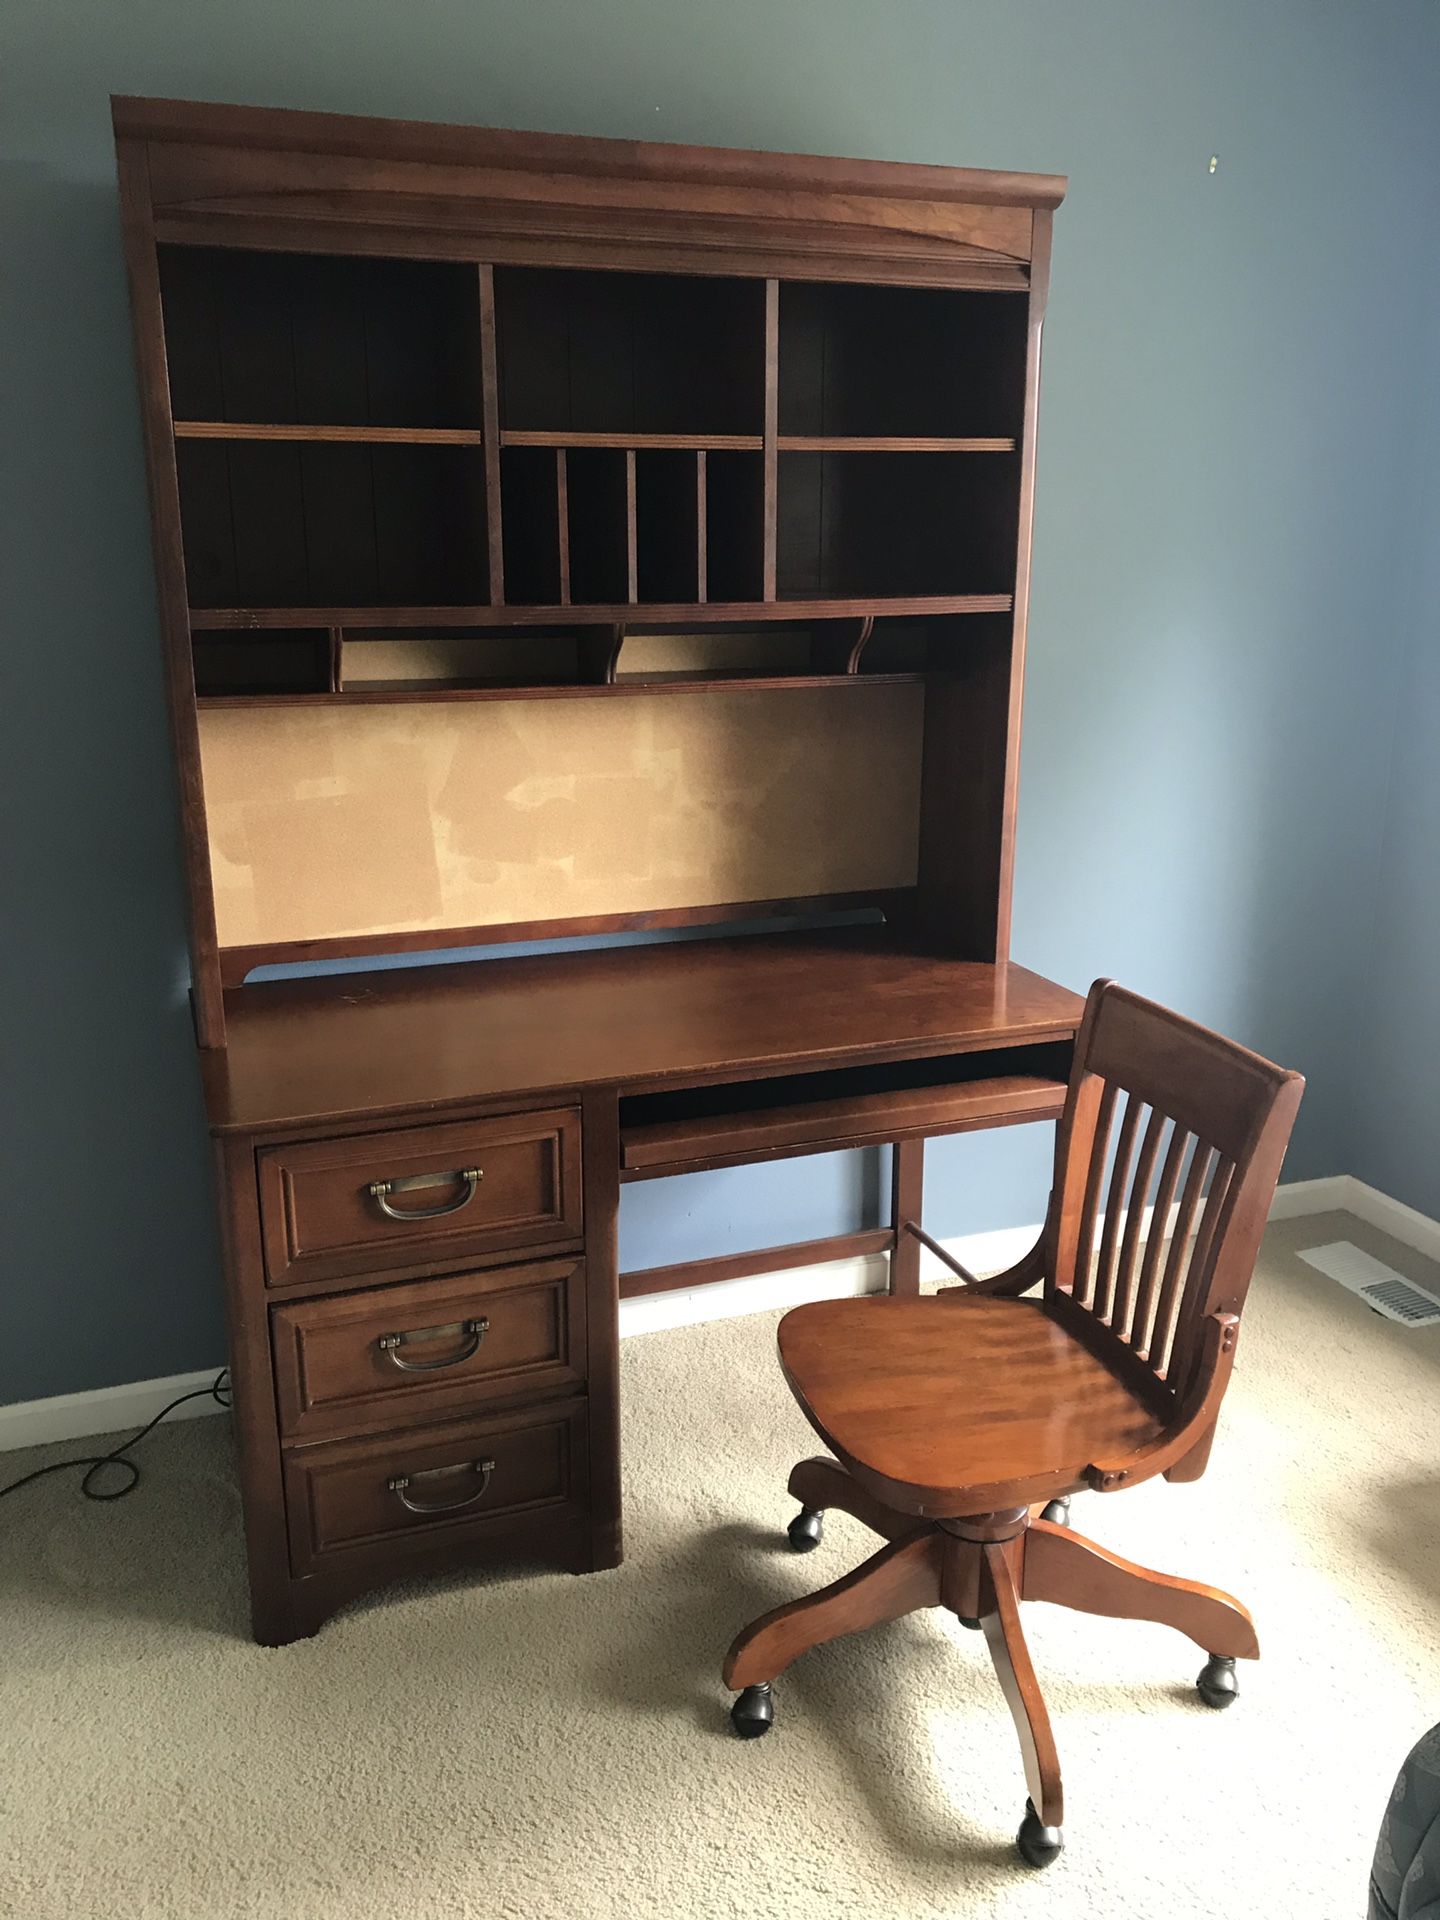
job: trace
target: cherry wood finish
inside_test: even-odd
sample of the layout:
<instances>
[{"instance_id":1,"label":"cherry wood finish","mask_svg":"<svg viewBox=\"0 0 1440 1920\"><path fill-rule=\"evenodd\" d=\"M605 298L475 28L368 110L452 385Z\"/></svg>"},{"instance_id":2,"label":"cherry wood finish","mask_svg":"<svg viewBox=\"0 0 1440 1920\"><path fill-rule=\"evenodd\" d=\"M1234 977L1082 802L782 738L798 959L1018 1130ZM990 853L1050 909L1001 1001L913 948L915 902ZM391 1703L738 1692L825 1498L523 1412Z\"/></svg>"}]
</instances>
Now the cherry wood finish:
<instances>
[{"instance_id":1,"label":"cherry wood finish","mask_svg":"<svg viewBox=\"0 0 1440 1920\"><path fill-rule=\"evenodd\" d=\"M584 1385L586 1294L584 1264L568 1259L331 1295L278 1306L271 1315L275 1380L281 1430L287 1440L308 1439L431 1418L487 1401Z\"/></svg>"},{"instance_id":2,"label":"cherry wood finish","mask_svg":"<svg viewBox=\"0 0 1440 1920\"><path fill-rule=\"evenodd\" d=\"M349 977L253 985L227 996L229 1044L202 1060L210 1122L217 1133L330 1123L402 1110L434 1112L453 1104L606 1084L632 1093L890 1060L922 1059L1071 1041L1080 1021L1082 999L1020 967L961 963L916 952L887 929L855 929L540 956Z\"/></svg>"},{"instance_id":3,"label":"cherry wood finish","mask_svg":"<svg viewBox=\"0 0 1440 1920\"><path fill-rule=\"evenodd\" d=\"M727 1686L766 1689L807 1648L921 1606L941 1605L982 1627L1019 1736L1032 1814L1019 1839L1035 1865L1059 1849L1033 1827L1060 1828L1063 1807L1057 1750L1020 1625L1021 1598L1173 1626L1221 1662L1259 1655L1253 1622L1241 1603L1215 1589L1150 1571L1033 1514L1040 1503L1089 1487L1108 1492L1155 1477L1194 1478L1203 1469L1236 1350L1239 1320L1303 1086L1301 1077L1104 980L1088 998L1059 1136L1050 1209L1038 1252L996 1279L929 1298L820 1302L791 1311L778 1330L780 1364L798 1404L835 1458L801 1461L789 1485L809 1516L837 1505L891 1541L857 1572L759 1619L737 1636L723 1667ZM1176 1187L1183 1192L1175 1238L1145 1220L1165 1222Z\"/></svg>"},{"instance_id":4,"label":"cherry wood finish","mask_svg":"<svg viewBox=\"0 0 1440 1920\"><path fill-rule=\"evenodd\" d=\"M474 1535L544 1513L558 1535L578 1529L585 1514L585 1422L583 1402L550 1402L481 1419L358 1440L287 1450L285 1467L293 1569L301 1577L356 1552L408 1535L432 1540L448 1531Z\"/></svg>"},{"instance_id":5,"label":"cherry wood finish","mask_svg":"<svg viewBox=\"0 0 1440 1920\"><path fill-rule=\"evenodd\" d=\"M504 1116L453 1125L415 1128L266 1149L256 1156L268 1275L274 1286L485 1252L576 1239L582 1231L579 1111L572 1109ZM398 1183L394 1194L377 1196L371 1189L387 1182Z\"/></svg>"},{"instance_id":6,"label":"cherry wood finish","mask_svg":"<svg viewBox=\"0 0 1440 1920\"><path fill-rule=\"evenodd\" d=\"M609 141L163 101L116 100L114 114L191 923L193 999L218 1176L254 1632L270 1644L308 1633L354 1594L402 1574L520 1554L581 1572L620 1556L618 1297L822 1257L886 1251L896 1292L917 1289L924 1138L933 1132L1055 1118L1081 1008L1074 996L1008 962L1009 898L1041 319L1058 178ZM926 708L913 883L759 899L697 879L694 903L643 911L420 930L407 910L373 936L218 946L200 740L213 708L537 699L625 699L694 697L720 682L766 695L819 686L919 686ZM894 1141L891 1225L827 1241L620 1276L616 1230L622 1169L635 1176ZM857 911L884 925L278 984L243 984L263 965ZM346 649L366 636L402 643L471 636L552 665L376 684L345 675ZM776 664L628 676L616 667L626 632L689 635L702 663L725 626L771 635ZM360 861L378 829L368 822L348 841Z\"/></svg>"}]
</instances>

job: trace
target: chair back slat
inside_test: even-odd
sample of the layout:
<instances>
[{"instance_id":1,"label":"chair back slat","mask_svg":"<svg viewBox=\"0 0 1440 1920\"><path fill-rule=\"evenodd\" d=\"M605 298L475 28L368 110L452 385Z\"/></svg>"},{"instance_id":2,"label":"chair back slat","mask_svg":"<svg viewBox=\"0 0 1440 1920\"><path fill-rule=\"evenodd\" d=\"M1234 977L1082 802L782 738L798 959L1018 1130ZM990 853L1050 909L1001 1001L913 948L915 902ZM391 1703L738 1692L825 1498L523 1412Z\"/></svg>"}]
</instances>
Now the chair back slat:
<instances>
[{"instance_id":1,"label":"chair back slat","mask_svg":"<svg viewBox=\"0 0 1440 1920\"><path fill-rule=\"evenodd\" d=\"M1166 1132L1174 1123L1159 1108L1151 1107L1127 1197L1124 1228L1111 1305L1106 1316L1107 1323L1120 1339L1127 1340L1138 1284L1138 1267L1151 1203L1150 1199L1160 1147Z\"/></svg>"},{"instance_id":2,"label":"chair back slat","mask_svg":"<svg viewBox=\"0 0 1440 1920\"><path fill-rule=\"evenodd\" d=\"M1114 1121L1117 1091L1114 1084L1095 1079L1077 1094L1077 1138L1082 1134L1089 1144L1089 1161L1082 1192L1076 1194L1072 1209L1060 1213L1056 1245L1051 1258L1051 1271L1065 1273L1079 1303L1088 1306L1092 1298L1095 1226L1099 1213L1099 1200Z\"/></svg>"},{"instance_id":3,"label":"chair back slat","mask_svg":"<svg viewBox=\"0 0 1440 1920\"><path fill-rule=\"evenodd\" d=\"M1169 1218L1186 1153L1194 1142L1194 1136L1177 1124L1173 1124L1153 1203L1152 1224L1145 1245L1133 1314L1119 1331L1142 1358L1147 1354L1161 1268L1161 1257L1166 1241L1163 1225Z\"/></svg>"},{"instance_id":4,"label":"chair back slat","mask_svg":"<svg viewBox=\"0 0 1440 1920\"><path fill-rule=\"evenodd\" d=\"M1113 1300L1121 1234L1125 1217L1125 1204L1144 1101L1131 1091L1127 1098L1112 1167L1106 1202L1099 1257L1091 1302L1094 1313L1101 1322L1107 1323Z\"/></svg>"},{"instance_id":5,"label":"chair back slat","mask_svg":"<svg viewBox=\"0 0 1440 1920\"><path fill-rule=\"evenodd\" d=\"M1113 1349L1126 1376L1151 1381L1161 1402L1182 1408L1193 1380L1206 1316L1241 1309L1304 1081L1230 1041L1108 982L1098 982L1087 1004L1057 1146L1056 1177L1047 1237L1047 1291L1071 1296L1066 1318L1080 1309L1097 1350Z\"/></svg>"}]
</instances>

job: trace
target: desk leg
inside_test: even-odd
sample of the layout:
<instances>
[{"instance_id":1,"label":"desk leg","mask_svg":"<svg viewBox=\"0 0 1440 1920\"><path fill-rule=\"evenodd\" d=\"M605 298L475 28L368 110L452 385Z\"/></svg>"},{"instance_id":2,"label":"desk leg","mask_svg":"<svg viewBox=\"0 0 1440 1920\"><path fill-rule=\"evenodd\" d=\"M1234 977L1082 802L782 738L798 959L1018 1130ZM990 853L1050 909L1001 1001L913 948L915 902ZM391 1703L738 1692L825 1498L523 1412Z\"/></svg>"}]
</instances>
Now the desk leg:
<instances>
[{"instance_id":1,"label":"desk leg","mask_svg":"<svg viewBox=\"0 0 1440 1920\"><path fill-rule=\"evenodd\" d=\"M917 1295L919 1290L920 1244L914 1236L901 1231L906 1220L921 1224L923 1198L924 1139L899 1140L892 1148L891 1191L891 1223L896 1235L896 1243L890 1255L890 1292L897 1295Z\"/></svg>"},{"instance_id":2,"label":"desk leg","mask_svg":"<svg viewBox=\"0 0 1440 1920\"><path fill-rule=\"evenodd\" d=\"M590 1514L588 1571L617 1566L622 1558L618 1320L618 1251L619 1157L618 1096L613 1088L582 1095L583 1167L587 1288L587 1362L589 1417L589 1488Z\"/></svg>"}]
</instances>

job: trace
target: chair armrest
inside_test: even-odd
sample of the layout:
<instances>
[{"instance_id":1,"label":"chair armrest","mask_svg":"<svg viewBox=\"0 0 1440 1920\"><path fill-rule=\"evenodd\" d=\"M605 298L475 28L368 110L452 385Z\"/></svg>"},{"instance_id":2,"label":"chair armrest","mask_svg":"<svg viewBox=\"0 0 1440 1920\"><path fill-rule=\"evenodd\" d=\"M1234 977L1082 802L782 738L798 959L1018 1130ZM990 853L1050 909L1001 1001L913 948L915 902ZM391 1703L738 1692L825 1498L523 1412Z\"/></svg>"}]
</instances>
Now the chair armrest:
<instances>
[{"instance_id":1,"label":"chair armrest","mask_svg":"<svg viewBox=\"0 0 1440 1920\"><path fill-rule=\"evenodd\" d=\"M982 1279L967 1275L964 1286L939 1288L939 1296L952 1298L973 1295L997 1297L1019 1297L1045 1278L1044 1236L1014 1265L998 1274ZM958 1263L948 1262L958 1271Z\"/></svg>"}]
</instances>

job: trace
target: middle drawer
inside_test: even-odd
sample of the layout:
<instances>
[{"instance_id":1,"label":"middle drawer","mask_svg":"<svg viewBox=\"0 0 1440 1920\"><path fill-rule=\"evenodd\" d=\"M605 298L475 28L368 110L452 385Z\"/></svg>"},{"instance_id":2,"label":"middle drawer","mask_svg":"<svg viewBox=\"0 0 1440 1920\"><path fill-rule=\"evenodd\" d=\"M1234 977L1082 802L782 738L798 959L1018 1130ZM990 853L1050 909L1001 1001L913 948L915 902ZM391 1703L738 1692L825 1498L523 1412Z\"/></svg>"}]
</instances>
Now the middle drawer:
<instances>
[{"instance_id":1,"label":"middle drawer","mask_svg":"<svg viewBox=\"0 0 1440 1920\"><path fill-rule=\"evenodd\" d=\"M275 1307L271 1317L280 1426L284 1440L303 1440L403 1424L473 1406L478 1402L575 1386L584 1378L585 1330L584 1262L569 1258L342 1294Z\"/></svg>"}]
</instances>

